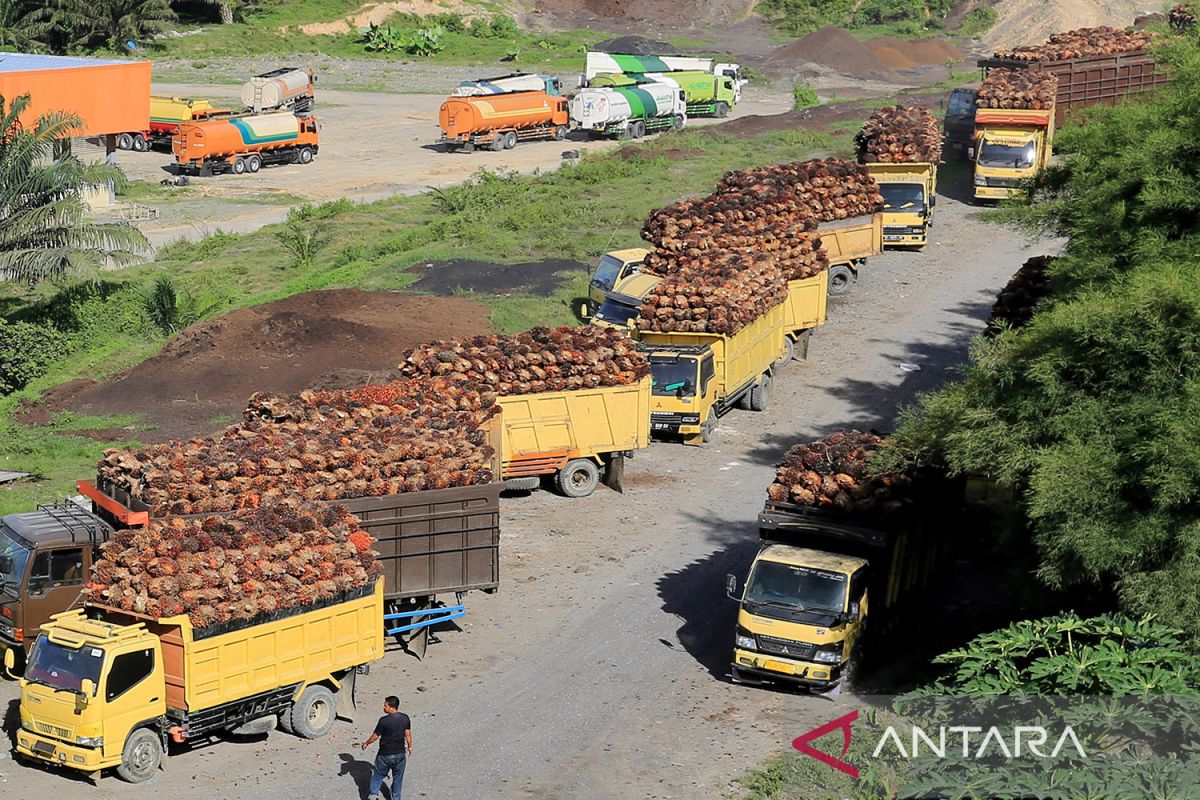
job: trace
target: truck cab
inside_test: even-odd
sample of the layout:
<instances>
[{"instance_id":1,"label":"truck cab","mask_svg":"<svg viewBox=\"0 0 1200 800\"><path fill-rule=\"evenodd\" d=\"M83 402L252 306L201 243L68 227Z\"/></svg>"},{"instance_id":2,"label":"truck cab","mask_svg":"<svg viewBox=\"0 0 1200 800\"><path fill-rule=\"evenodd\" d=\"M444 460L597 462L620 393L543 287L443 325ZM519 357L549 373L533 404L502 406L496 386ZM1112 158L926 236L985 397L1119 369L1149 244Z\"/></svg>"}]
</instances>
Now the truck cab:
<instances>
[{"instance_id":1,"label":"truck cab","mask_svg":"<svg viewBox=\"0 0 1200 800\"><path fill-rule=\"evenodd\" d=\"M140 624L128 626L88 619L81 608L61 614L43 627L30 653L21 685L20 728L16 734L17 753L43 761L53 761L88 773L115 766L126 780L145 780L157 770L166 747L161 726L153 725L166 714L165 668L159 639Z\"/></svg>"},{"instance_id":2,"label":"truck cab","mask_svg":"<svg viewBox=\"0 0 1200 800\"><path fill-rule=\"evenodd\" d=\"M973 136L978 93L976 89L968 88L957 88L952 91L947 104L943 122L946 145L964 152L970 146Z\"/></svg>"},{"instance_id":3,"label":"truck cab","mask_svg":"<svg viewBox=\"0 0 1200 800\"><path fill-rule=\"evenodd\" d=\"M105 522L72 502L41 505L34 511L7 515L0 519L0 644L15 651L19 664L52 616L67 609L75 603L89 578L92 566L99 557L99 545L108 539L114 529Z\"/></svg>"},{"instance_id":4,"label":"truck cab","mask_svg":"<svg viewBox=\"0 0 1200 800\"><path fill-rule=\"evenodd\" d=\"M601 327L632 327L634 321L637 317L645 298L662 279L654 275L635 271L618 282L614 289L604 293L604 300L595 311L591 323Z\"/></svg>"},{"instance_id":5,"label":"truck cab","mask_svg":"<svg viewBox=\"0 0 1200 800\"><path fill-rule=\"evenodd\" d=\"M689 443L709 442L716 424L719 382L714 380L716 372L715 355L711 347L704 345L653 345L644 343L638 346L649 358L651 373L651 434L679 436Z\"/></svg>"},{"instance_id":6,"label":"truck cab","mask_svg":"<svg viewBox=\"0 0 1200 800\"><path fill-rule=\"evenodd\" d=\"M967 154L974 162L974 194L976 199L996 200L1020 195L1024 184L1034 178L1049 162L1054 131L1054 110L998 109L979 108L976 115L974 144Z\"/></svg>"},{"instance_id":7,"label":"truck cab","mask_svg":"<svg viewBox=\"0 0 1200 800\"><path fill-rule=\"evenodd\" d=\"M627 278L640 270L650 250L643 248L630 248L611 251L600 257L589 282L589 311L593 313L606 300L606 294Z\"/></svg>"},{"instance_id":8,"label":"truck cab","mask_svg":"<svg viewBox=\"0 0 1200 800\"><path fill-rule=\"evenodd\" d=\"M870 163L867 170L876 181L883 199L882 242L885 247L923 247L927 244L928 229L931 225L936 205L936 165L926 162L916 163Z\"/></svg>"},{"instance_id":9,"label":"truck cab","mask_svg":"<svg viewBox=\"0 0 1200 800\"><path fill-rule=\"evenodd\" d=\"M779 543L765 545L757 555L749 571L739 605L732 670L735 682L781 681L825 690L838 684L861 631L868 604L867 580L868 562L861 558ZM729 596L736 593L736 578L730 574L727 579Z\"/></svg>"},{"instance_id":10,"label":"truck cab","mask_svg":"<svg viewBox=\"0 0 1200 800\"><path fill-rule=\"evenodd\" d=\"M729 87L733 90L734 102L740 102L743 87L748 83L748 80L744 79L740 71L740 65L733 63L716 63L713 68L713 74L720 78L724 78L730 81Z\"/></svg>"}]
</instances>

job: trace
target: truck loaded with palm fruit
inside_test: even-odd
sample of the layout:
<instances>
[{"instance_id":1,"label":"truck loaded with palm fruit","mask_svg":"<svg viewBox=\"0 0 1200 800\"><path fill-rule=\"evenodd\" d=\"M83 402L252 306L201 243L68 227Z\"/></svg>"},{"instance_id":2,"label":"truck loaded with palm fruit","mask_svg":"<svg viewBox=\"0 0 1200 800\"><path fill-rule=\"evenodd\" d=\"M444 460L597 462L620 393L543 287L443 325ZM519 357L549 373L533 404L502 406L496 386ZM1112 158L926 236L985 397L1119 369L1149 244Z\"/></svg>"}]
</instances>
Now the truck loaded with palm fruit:
<instances>
[{"instance_id":1,"label":"truck loaded with palm fruit","mask_svg":"<svg viewBox=\"0 0 1200 800\"><path fill-rule=\"evenodd\" d=\"M1055 101L1056 79L1053 75L1036 70L992 69L980 89L976 108L974 141L967 154L974 163L974 197L980 200L998 200L1019 195L1050 162L1056 122Z\"/></svg>"},{"instance_id":2,"label":"truck loaded with palm fruit","mask_svg":"<svg viewBox=\"0 0 1200 800\"><path fill-rule=\"evenodd\" d=\"M889 106L874 111L857 135L855 139L859 163L865 165L878 186L883 199L883 219L882 242L885 247L924 247L928 240L928 229L932 224L936 203L936 182L942 147L942 134L932 113L924 107Z\"/></svg>"},{"instance_id":3,"label":"truck loaded with palm fruit","mask_svg":"<svg viewBox=\"0 0 1200 800\"><path fill-rule=\"evenodd\" d=\"M733 644L731 675L734 682L794 684L824 692L837 686L860 658L868 628L872 638L896 622L901 609L914 603L935 579L948 552L955 515L945 502L952 494L939 479L925 476L870 473L869 460L881 443L878 435L848 430L790 448L779 467L758 520L760 545L739 593L737 576L727 575L726 592L739 605Z\"/></svg>"}]
</instances>

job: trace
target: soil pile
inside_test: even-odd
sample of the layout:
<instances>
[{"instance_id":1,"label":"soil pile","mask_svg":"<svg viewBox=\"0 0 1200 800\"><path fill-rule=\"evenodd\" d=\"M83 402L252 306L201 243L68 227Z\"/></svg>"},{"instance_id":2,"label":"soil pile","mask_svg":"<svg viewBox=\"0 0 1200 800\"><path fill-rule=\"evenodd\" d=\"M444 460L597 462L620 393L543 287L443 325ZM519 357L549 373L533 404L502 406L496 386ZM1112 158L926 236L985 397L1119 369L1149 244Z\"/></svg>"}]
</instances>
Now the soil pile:
<instances>
[{"instance_id":1,"label":"soil pile","mask_svg":"<svg viewBox=\"0 0 1200 800\"><path fill-rule=\"evenodd\" d=\"M817 64L839 73L858 78L895 79L890 67L869 47L844 30L833 26L827 26L779 48L767 58L766 67L768 71L783 74L794 74L807 64Z\"/></svg>"},{"instance_id":2,"label":"soil pile","mask_svg":"<svg viewBox=\"0 0 1200 800\"><path fill-rule=\"evenodd\" d=\"M949 58L960 62L964 57L963 52L945 39L937 38L906 40L891 36L878 36L864 42L878 58L890 67L896 69L912 68L923 65L943 65Z\"/></svg>"},{"instance_id":3,"label":"soil pile","mask_svg":"<svg viewBox=\"0 0 1200 800\"><path fill-rule=\"evenodd\" d=\"M488 332L487 307L471 299L427 297L349 289L304 293L279 301L237 311L192 327L170 340L160 354L103 382L77 381L55 388L23 416L27 422L43 423L62 410L88 415L138 415L139 424L152 427L144 431L94 431L98 438L135 438L147 443L190 438L211 432L241 415L247 397L258 391L291 394L313 386L357 386L392 379L402 350L432 339L468 336Z\"/></svg>"},{"instance_id":4,"label":"soil pile","mask_svg":"<svg viewBox=\"0 0 1200 800\"><path fill-rule=\"evenodd\" d=\"M593 50L607 53L637 55L660 55L673 53L677 48L666 42L659 41L636 35L626 35L602 41L593 46Z\"/></svg>"}]
</instances>

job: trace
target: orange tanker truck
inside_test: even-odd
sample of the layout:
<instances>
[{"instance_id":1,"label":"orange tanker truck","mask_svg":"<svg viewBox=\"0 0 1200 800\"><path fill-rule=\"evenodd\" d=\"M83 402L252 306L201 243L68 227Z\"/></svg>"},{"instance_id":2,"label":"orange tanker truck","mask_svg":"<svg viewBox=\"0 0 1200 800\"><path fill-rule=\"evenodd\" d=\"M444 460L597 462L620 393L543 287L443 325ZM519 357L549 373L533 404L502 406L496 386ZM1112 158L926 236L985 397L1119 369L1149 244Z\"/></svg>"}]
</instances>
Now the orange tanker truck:
<instances>
[{"instance_id":1,"label":"orange tanker truck","mask_svg":"<svg viewBox=\"0 0 1200 800\"><path fill-rule=\"evenodd\" d=\"M237 174L257 172L263 165L288 163L309 164L318 152L318 122L315 116L298 116L289 111L273 113L226 117L181 123L172 143L177 166L181 172L205 175L229 171Z\"/></svg>"},{"instance_id":2,"label":"orange tanker truck","mask_svg":"<svg viewBox=\"0 0 1200 800\"><path fill-rule=\"evenodd\" d=\"M450 148L459 147L465 152L472 152L476 147L489 146L492 150L511 149L519 140L542 139L563 140L569 130L569 113L567 99L541 91L521 91L504 94L466 97L450 97L440 106L439 117L442 139Z\"/></svg>"}]
</instances>

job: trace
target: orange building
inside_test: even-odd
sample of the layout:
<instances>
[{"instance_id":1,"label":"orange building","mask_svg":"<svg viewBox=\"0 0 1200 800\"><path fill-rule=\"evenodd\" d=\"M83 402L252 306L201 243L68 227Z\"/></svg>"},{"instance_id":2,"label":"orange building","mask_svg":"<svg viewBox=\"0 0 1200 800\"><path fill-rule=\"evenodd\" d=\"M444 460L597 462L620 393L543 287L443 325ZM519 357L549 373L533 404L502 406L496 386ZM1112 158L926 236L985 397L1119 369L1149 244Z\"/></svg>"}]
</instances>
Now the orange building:
<instances>
[{"instance_id":1,"label":"orange building","mask_svg":"<svg viewBox=\"0 0 1200 800\"><path fill-rule=\"evenodd\" d=\"M90 137L149 129L151 66L149 61L106 60L86 58L35 55L0 52L0 95L8 102L24 94L31 95L31 105L21 121L24 126L32 126L41 114L53 111L70 111L81 117L84 124L78 136Z\"/></svg>"}]
</instances>

